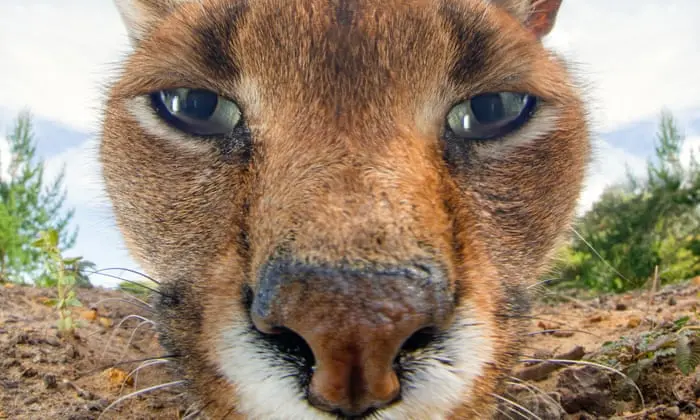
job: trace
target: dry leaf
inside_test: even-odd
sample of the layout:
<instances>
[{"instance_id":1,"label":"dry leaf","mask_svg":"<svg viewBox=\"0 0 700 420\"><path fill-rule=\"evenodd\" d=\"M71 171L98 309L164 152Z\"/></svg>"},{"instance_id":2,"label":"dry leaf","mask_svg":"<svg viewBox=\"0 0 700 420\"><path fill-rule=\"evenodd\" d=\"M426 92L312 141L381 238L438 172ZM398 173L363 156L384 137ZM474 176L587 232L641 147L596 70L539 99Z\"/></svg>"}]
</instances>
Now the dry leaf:
<instances>
[{"instance_id":1,"label":"dry leaf","mask_svg":"<svg viewBox=\"0 0 700 420\"><path fill-rule=\"evenodd\" d=\"M89 310L86 310L81 313L80 317L85 320L93 322L97 317L97 310L93 309Z\"/></svg>"},{"instance_id":2,"label":"dry leaf","mask_svg":"<svg viewBox=\"0 0 700 420\"><path fill-rule=\"evenodd\" d=\"M114 322L110 319L105 317L99 317L99 322L104 328L108 328L112 327L113 323Z\"/></svg>"},{"instance_id":3,"label":"dry leaf","mask_svg":"<svg viewBox=\"0 0 700 420\"><path fill-rule=\"evenodd\" d=\"M121 386L123 383L129 386L133 386L133 377L130 377L127 372L117 368L110 368L106 370L105 369L104 374L108 379L112 385L117 386Z\"/></svg>"}]
</instances>

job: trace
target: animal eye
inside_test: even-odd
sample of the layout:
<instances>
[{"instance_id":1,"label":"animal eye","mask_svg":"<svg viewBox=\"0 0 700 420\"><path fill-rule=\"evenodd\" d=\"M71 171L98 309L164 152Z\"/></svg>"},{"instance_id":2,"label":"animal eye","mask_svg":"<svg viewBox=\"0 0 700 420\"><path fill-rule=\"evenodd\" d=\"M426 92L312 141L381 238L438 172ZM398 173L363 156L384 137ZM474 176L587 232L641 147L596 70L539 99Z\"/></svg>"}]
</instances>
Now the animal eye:
<instances>
[{"instance_id":1,"label":"animal eye","mask_svg":"<svg viewBox=\"0 0 700 420\"><path fill-rule=\"evenodd\" d=\"M151 94L151 99L153 106L160 117L172 126L189 134L201 136L223 135L232 132L241 120L241 110L234 102L224 98L211 91L199 89L178 88L176 89L158 91Z\"/></svg>"},{"instance_id":2,"label":"animal eye","mask_svg":"<svg viewBox=\"0 0 700 420\"><path fill-rule=\"evenodd\" d=\"M456 136L464 139L485 140L500 137L518 129L528 121L532 115L537 102L536 97L527 94L506 92L499 93L487 93L473 97L454 106L447 115L447 121L448 129Z\"/></svg>"}]
</instances>

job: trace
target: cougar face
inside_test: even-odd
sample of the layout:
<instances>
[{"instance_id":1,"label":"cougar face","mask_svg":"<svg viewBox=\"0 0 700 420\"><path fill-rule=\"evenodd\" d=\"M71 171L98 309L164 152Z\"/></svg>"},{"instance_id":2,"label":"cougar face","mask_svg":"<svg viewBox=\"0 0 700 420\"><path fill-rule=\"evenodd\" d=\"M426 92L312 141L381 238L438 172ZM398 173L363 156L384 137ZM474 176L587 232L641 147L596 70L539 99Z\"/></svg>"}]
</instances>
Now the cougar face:
<instances>
[{"instance_id":1,"label":"cougar face","mask_svg":"<svg viewBox=\"0 0 700 420\"><path fill-rule=\"evenodd\" d=\"M119 226L134 257L150 275L163 282L157 308L163 345L174 355L194 397L210 418L293 419L367 418L380 419L483 419L492 415L503 376L516 359L524 329L521 316L528 310L527 288L540 275L574 211L590 149L582 102L562 62L544 49L540 40L552 28L560 0L121 0L117 2L135 47L107 96L100 154L105 180Z\"/></svg>"}]
</instances>

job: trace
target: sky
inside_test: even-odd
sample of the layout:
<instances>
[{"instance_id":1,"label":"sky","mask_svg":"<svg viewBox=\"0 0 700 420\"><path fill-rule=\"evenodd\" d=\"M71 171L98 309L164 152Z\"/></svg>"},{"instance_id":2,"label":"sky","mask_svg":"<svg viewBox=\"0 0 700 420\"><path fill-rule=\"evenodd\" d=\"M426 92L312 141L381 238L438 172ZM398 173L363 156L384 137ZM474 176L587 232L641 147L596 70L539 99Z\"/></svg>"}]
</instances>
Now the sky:
<instances>
[{"instance_id":1,"label":"sky","mask_svg":"<svg viewBox=\"0 0 700 420\"><path fill-rule=\"evenodd\" d=\"M19 109L30 108L38 122L39 152L45 160L47 175L56 174L65 165L69 205L76 209L75 223L80 227L78 242L71 253L84 256L102 267L115 266L138 268L129 258L118 233L101 185L96 160L97 133L103 86L114 75L115 65L131 48L112 0L0 0L0 74L0 128L8 126ZM581 210L588 208L606 186L624 177L626 163L633 171L642 172L650 152L659 112L664 106L674 112L687 136L684 155L689 156L691 148L700 149L700 84L697 79L700 62L700 0L564 0L556 25L545 44L574 63L575 74L587 86L585 96L591 115L597 152L596 160L590 169L580 205ZM0 177L6 168L7 150L2 138L0 133ZM97 283L111 285L115 282L93 278Z\"/></svg>"}]
</instances>

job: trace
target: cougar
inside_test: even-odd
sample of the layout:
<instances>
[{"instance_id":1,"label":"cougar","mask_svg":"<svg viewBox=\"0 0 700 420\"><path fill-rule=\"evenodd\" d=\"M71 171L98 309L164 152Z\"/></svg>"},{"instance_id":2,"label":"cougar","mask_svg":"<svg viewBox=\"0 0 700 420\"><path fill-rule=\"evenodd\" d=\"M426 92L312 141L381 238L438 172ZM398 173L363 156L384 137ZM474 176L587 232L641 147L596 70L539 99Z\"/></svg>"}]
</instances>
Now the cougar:
<instances>
[{"instance_id":1,"label":"cougar","mask_svg":"<svg viewBox=\"0 0 700 420\"><path fill-rule=\"evenodd\" d=\"M505 376L518 358L529 306L528 287L542 277L573 218L590 152L586 107L569 65L542 44L556 20L561 0L116 0L133 48L108 90L101 130L100 160L105 183L119 229L131 254L147 274L161 282L154 304L162 345L174 358L189 392L209 419L485 419L495 415Z\"/></svg>"}]
</instances>

